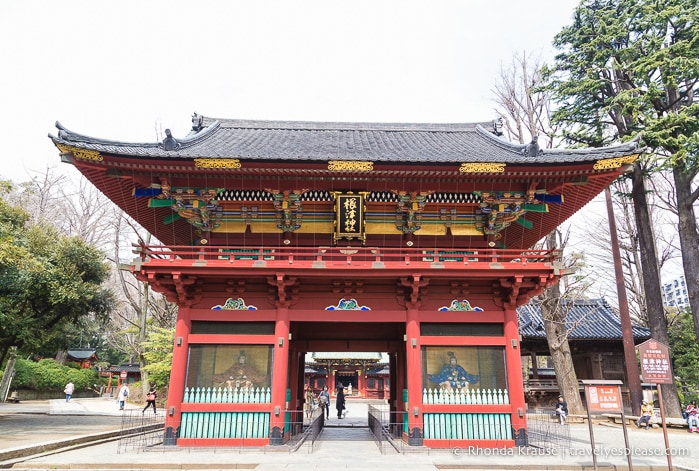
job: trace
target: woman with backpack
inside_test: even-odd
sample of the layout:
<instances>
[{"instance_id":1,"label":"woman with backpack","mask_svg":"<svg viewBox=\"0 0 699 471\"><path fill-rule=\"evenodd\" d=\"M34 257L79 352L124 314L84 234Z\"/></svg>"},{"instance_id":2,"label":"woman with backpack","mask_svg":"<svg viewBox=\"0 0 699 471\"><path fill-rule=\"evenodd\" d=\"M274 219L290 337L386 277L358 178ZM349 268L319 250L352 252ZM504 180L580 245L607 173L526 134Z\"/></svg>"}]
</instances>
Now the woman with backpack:
<instances>
[{"instance_id":1,"label":"woman with backpack","mask_svg":"<svg viewBox=\"0 0 699 471\"><path fill-rule=\"evenodd\" d=\"M119 405L119 410L124 410L126 401L129 395L129 390L126 384L123 384L120 389L119 393L118 394L117 401Z\"/></svg>"},{"instance_id":2,"label":"woman with backpack","mask_svg":"<svg viewBox=\"0 0 699 471\"><path fill-rule=\"evenodd\" d=\"M330 397L327 385L325 385L322 390L319 394L319 400L320 406L324 412L327 420L329 417L329 411Z\"/></svg>"}]
</instances>

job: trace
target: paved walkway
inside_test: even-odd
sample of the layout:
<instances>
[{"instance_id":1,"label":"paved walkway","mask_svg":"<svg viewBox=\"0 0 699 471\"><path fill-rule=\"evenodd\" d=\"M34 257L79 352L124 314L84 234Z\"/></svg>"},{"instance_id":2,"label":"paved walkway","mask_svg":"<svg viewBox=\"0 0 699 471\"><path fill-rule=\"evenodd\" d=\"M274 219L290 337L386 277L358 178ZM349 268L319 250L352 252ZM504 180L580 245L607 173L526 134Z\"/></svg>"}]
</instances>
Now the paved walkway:
<instances>
[{"instance_id":1,"label":"paved walkway","mask_svg":"<svg viewBox=\"0 0 699 471\"><path fill-rule=\"evenodd\" d=\"M294 453L275 451L273 446L261 450L158 447L157 451L120 453L117 442L113 441L34 458L14 465L14 469L109 469L113 470L170 469L184 470L189 469L255 469L261 471L274 470L345 469L357 471L370 470L503 469L555 470L574 469L592 469L589 431L587 424L570 424L571 448L563 450L538 449L532 447L517 449L484 449L412 450L399 454L390 447L379 448L366 427L366 404L348 402L349 415L341 421L332 416L312 450L308 445ZM31 402L16 404L0 404L0 454L12 448L17 424L24 419L44 417L41 433L36 435L36 443L57 439L52 433L52 422L70 416L76 421L97 417L105 421L116 431L120 413L112 399L74 399L67 405L64 400ZM648 431L629 428L628 432L633 465L635 471L667 469L662 431L658 429ZM627 469L622 427L602 424L593 425L599 469ZM675 469L699 470L699 433L689 434L686 430L670 429L669 440ZM75 435L88 430L75 430Z\"/></svg>"}]
</instances>

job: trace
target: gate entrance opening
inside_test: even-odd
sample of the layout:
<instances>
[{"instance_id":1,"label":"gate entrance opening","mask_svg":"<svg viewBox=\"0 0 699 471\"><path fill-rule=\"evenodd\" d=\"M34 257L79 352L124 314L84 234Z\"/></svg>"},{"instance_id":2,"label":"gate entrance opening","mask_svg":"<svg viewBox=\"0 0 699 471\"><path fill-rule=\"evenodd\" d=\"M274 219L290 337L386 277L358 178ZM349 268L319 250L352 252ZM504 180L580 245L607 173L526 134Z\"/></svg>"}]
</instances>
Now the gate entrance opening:
<instances>
[{"instance_id":1,"label":"gate entrance opening","mask_svg":"<svg viewBox=\"0 0 699 471\"><path fill-rule=\"evenodd\" d=\"M397 322L361 322L353 323L294 322L290 324L292 356L299 360L294 383L296 387L292 394L301 403L305 402L305 392L308 387L317 396L326 385L333 398L341 384L348 399L369 399L382 401L386 405L399 396L394 392L405 390L404 341L405 323ZM394 400L393 408L397 407Z\"/></svg>"}]
</instances>

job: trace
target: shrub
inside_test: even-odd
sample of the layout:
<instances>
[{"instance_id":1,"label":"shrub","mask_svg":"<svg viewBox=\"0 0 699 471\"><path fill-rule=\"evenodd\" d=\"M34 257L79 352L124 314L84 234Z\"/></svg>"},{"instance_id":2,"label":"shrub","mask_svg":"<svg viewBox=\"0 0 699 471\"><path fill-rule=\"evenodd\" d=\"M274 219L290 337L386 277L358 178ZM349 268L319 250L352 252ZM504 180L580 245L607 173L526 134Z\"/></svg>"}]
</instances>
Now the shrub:
<instances>
[{"instance_id":1,"label":"shrub","mask_svg":"<svg viewBox=\"0 0 699 471\"><path fill-rule=\"evenodd\" d=\"M73 382L76 390L82 390L92 388L94 384L103 382L99 379L96 369L77 369L58 364L53 359L45 359L35 362L29 360L17 359L15 366L15 376L13 382L13 387L40 390L62 390L69 381Z\"/></svg>"}]
</instances>

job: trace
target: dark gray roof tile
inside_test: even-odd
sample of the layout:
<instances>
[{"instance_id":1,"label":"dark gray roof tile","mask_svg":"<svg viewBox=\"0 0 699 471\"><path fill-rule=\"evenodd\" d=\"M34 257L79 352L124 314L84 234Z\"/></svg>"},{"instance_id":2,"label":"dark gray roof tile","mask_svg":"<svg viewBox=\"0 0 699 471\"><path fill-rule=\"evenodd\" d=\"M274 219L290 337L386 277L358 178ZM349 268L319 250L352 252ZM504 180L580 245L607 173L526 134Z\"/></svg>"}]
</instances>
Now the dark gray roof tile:
<instances>
[{"instance_id":1,"label":"dark gray roof tile","mask_svg":"<svg viewBox=\"0 0 699 471\"><path fill-rule=\"evenodd\" d=\"M579 300L567 302L563 301L563 308L566 312L566 322L570 339L587 340L622 340L621 322L619 316L604 299L593 299L591 300ZM540 305L531 301L528 305L521 306L517 309L519 321L519 329L521 336L525 339L545 339L546 335L543 323ZM650 339L650 329L639 325L632 325L632 331L634 339Z\"/></svg>"},{"instance_id":2,"label":"dark gray roof tile","mask_svg":"<svg viewBox=\"0 0 699 471\"><path fill-rule=\"evenodd\" d=\"M524 155L525 146L507 141L491 133L492 126L486 123L444 124L396 123L343 123L321 122L256 121L202 118L203 128L182 138L175 137L177 144L174 150L167 151L161 143L125 143L89 137L70 131L57 122L58 136L49 136L55 143L75 146L109 154L135 156L146 158L234 158L254 160L320 161L337 160L362 160L378 162L433 163L496 162L515 164L549 164L557 162L587 162L604 158L625 156L638 151L638 141L598 149L544 150L536 156Z\"/></svg>"}]
</instances>

